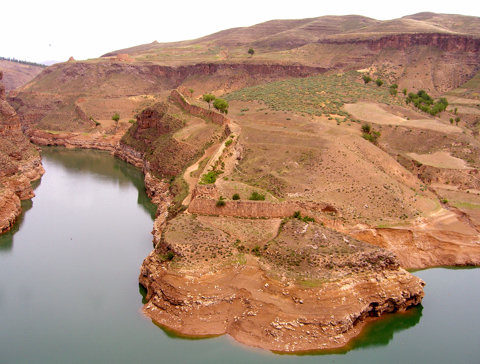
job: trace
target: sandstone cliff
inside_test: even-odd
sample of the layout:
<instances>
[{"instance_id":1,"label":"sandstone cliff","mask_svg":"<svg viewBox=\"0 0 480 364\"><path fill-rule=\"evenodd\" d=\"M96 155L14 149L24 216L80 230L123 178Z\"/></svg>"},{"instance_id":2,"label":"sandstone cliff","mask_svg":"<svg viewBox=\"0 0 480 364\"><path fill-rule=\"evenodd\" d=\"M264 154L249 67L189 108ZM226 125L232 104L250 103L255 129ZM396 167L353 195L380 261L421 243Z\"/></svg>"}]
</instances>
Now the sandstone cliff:
<instances>
[{"instance_id":1,"label":"sandstone cliff","mask_svg":"<svg viewBox=\"0 0 480 364\"><path fill-rule=\"evenodd\" d=\"M20 204L20 199L27 199L35 197L30 182L39 178L44 172L40 159L40 155L36 149L22 133L19 117L15 111L6 101L4 84L0 82L0 207L0 233L9 229L18 215L21 211ZM3 77L3 73L0 70L0 81Z\"/></svg>"}]
</instances>

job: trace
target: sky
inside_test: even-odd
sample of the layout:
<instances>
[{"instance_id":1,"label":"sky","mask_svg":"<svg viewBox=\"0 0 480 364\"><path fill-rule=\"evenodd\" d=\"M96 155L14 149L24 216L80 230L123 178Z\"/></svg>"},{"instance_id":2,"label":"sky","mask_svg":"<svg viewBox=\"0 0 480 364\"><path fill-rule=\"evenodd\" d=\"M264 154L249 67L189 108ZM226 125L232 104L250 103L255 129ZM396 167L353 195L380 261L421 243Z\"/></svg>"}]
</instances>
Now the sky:
<instances>
[{"instance_id":1,"label":"sky","mask_svg":"<svg viewBox=\"0 0 480 364\"><path fill-rule=\"evenodd\" d=\"M399 2L390 2L374 0L354 1L349 0L321 2L299 0L280 2L256 0L226 1L209 1L191 0L175 1L171 0L115 2L100 0L85 0L77 2L70 2L55 0L30 0L20 1L7 0L0 6L1 16L0 56L41 63L48 60L65 61L72 55L78 61L98 57L108 52L120 49L153 42L166 42L193 39L229 28L249 26L273 19L299 19L331 15L363 15L379 20L387 20L426 11L439 13L468 15L480 17L480 2L469 0L446 1L430 0L403 0Z\"/></svg>"}]
</instances>

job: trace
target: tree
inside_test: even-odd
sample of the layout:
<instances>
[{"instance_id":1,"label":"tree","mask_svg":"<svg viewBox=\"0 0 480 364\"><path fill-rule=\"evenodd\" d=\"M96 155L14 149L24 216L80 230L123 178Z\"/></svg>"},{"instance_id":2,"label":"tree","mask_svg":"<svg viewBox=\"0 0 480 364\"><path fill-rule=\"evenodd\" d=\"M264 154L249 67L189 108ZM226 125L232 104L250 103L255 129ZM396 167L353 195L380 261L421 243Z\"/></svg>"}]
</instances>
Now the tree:
<instances>
[{"instance_id":1,"label":"tree","mask_svg":"<svg viewBox=\"0 0 480 364\"><path fill-rule=\"evenodd\" d=\"M204 94L203 97L203 101L207 102L209 106L209 110L210 108L210 103L216 99L214 95L212 94Z\"/></svg>"},{"instance_id":2,"label":"tree","mask_svg":"<svg viewBox=\"0 0 480 364\"><path fill-rule=\"evenodd\" d=\"M408 91L407 88L403 88L403 90L402 91L405 96L406 96Z\"/></svg>"},{"instance_id":3,"label":"tree","mask_svg":"<svg viewBox=\"0 0 480 364\"><path fill-rule=\"evenodd\" d=\"M250 48L248 51L248 55L249 53L252 57L253 56L255 52L254 49Z\"/></svg>"},{"instance_id":4,"label":"tree","mask_svg":"<svg viewBox=\"0 0 480 364\"><path fill-rule=\"evenodd\" d=\"M116 113L112 116L112 120L116 121L115 122L115 128L119 127L118 126L118 124L120 117L121 116L117 113Z\"/></svg>"},{"instance_id":5,"label":"tree","mask_svg":"<svg viewBox=\"0 0 480 364\"><path fill-rule=\"evenodd\" d=\"M221 98L215 100L213 104L214 108L220 112L226 114L228 114L228 109L229 105L228 102L223 99L219 99Z\"/></svg>"},{"instance_id":6,"label":"tree","mask_svg":"<svg viewBox=\"0 0 480 364\"><path fill-rule=\"evenodd\" d=\"M367 84L372 80L371 77L365 74L362 78L365 84Z\"/></svg>"},{"instance_id":7,"label":"tree","mask_svg":"<svg viewBox=\"0 0 480 364\"><path fill-rule=\"evenodd\" d=\"M377 85L378 87L379 85L379 87L383 85L383 81L379 78L378 77L376 81L375 81Z\"/></svg>"}]
</instances>

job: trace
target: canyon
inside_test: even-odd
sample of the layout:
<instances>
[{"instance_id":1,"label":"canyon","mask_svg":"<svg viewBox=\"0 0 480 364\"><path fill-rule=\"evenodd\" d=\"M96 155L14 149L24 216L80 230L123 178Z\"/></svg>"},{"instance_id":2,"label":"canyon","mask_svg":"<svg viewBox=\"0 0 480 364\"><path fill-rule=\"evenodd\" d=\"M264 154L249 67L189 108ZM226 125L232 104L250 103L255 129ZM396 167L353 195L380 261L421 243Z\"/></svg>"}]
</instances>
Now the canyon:
<instances>
[{"instance_id":1,"label":"canyon","mask_svg":"<svg viewBox=\"0 0 480 364\"><path fill-rule=\"evenodd\" d=\"M480 68L478 28L458 32L438 26L437 14L422 14L423 23L412 31L410 18L400 20L405 31L391 31L392 23L357 18L350 31L340 31L320 18L302 23L302 37L296 38L297 25L287 21L261 25L261 38L257 26L241 30L242 37L232 46L231 34L220 33L204 39L169 45L157 43L109 53L98 59L51 65L32 81L8 94L1 92L1 158L0 195L2 232L11 227L20 210L20 200L34 197L29 183L42 175L39 151L28 142L23 132L36 144L105 150L143 170L148 196L158 205L153 230L154 248L142 265L139 280L147 291L144 313L159 324L184 335L202 336L228 334L240 342L282 353L342 347L361 332L366 323L385 313L404 311L422 302L424 282L404 270L445 265L476 266L480 264L480 221L477 209L480 203L477 175L480 167L478 133L478 89L474 81ZM416 110L401 93L388 93L394 83L398 89L425 90L435 97L459 95L454 104L436 118ZM210 92L229 101L228 115L221 115L202 102L202 95ZM427 156L440 151L449 158L462 160L461 167L440 165ZM375 145L364 138L359 124L369 123L382 136ZM364 74L383 80L387 86L368 85L361 79ZM258 47L254 57L246 57L242 42ZM164 49L175 56L166 60L159 55ZM452 16L450 20L464 26L465 19ZM453 126L453 118L461 115L461 122ZM114 113L120 114L120 121L111 120ZM265 26L272 33L265 37ZM338 22L353 20L347 16Z\"/></svg>"}]
</instances>

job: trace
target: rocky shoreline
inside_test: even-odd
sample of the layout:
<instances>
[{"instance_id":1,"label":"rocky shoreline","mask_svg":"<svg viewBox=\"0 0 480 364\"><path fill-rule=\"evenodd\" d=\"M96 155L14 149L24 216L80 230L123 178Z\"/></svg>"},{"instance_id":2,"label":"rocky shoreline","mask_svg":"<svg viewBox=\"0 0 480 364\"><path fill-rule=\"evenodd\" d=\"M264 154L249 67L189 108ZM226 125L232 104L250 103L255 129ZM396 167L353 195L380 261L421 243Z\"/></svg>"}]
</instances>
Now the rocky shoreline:
<instances>
[{"instance_id":1,"label":"rocky shoreline","mask_svg":"<svg viewBox=\"0 0 480 364\"><path fill-rule=\"evenodd\" d=\"M203 336L228 334L243 344L279 352L290 352L337 348L345 345L351 339L359 334L367 321L386 313L404 311L410 307L419 304L424 294L423 290L424 282L400 268L346 279L310 288L302 288L292 284L270 279L252 258L246 264L232 266L206 275L180 274L169 268L167 263L159 261L158 252L153 251L143 263L139 282L148 289L147 302L142 311L157 323L183 335Z\"/></svg>"}]
</instances>

